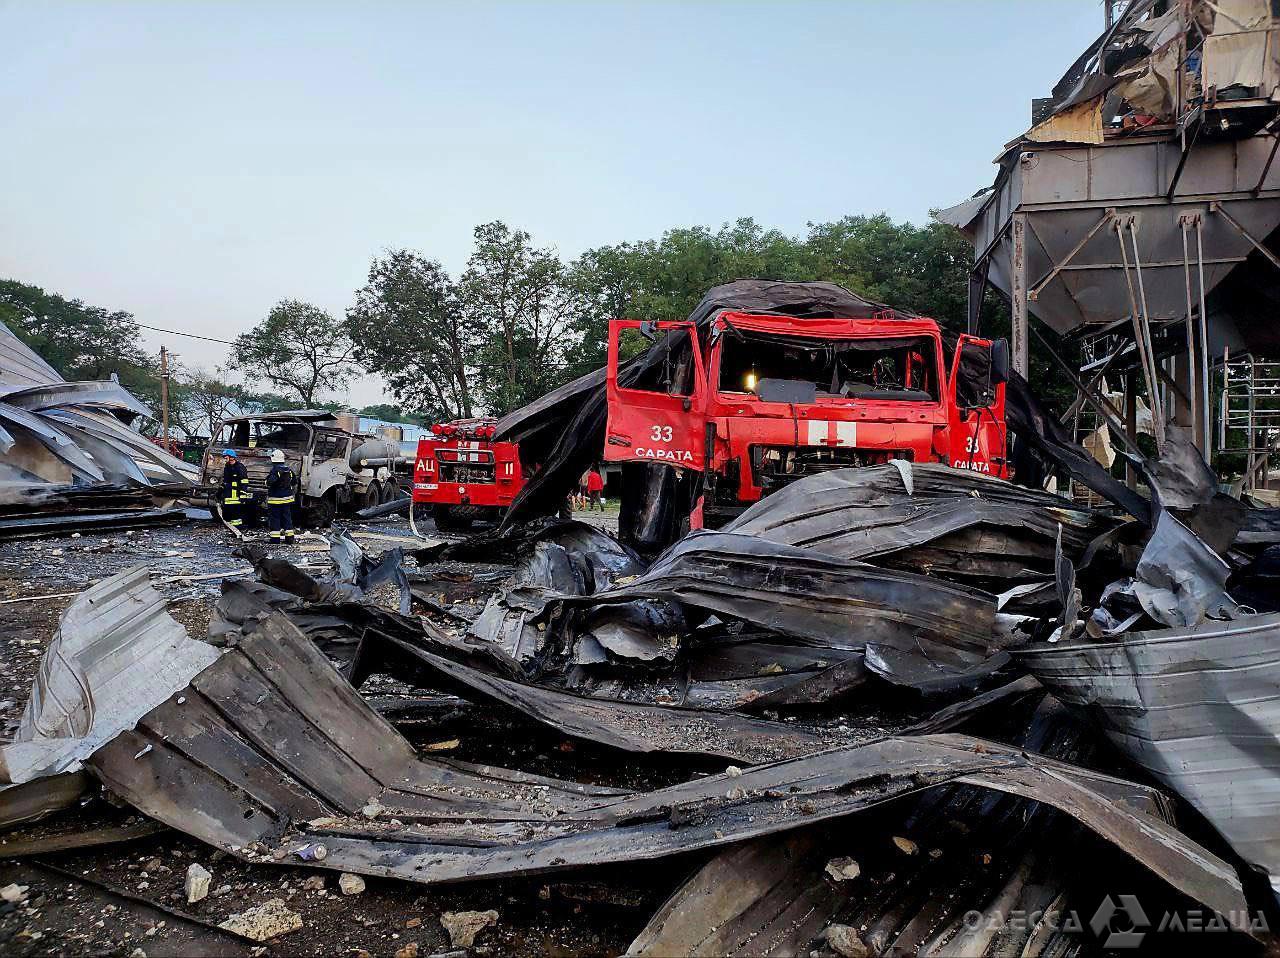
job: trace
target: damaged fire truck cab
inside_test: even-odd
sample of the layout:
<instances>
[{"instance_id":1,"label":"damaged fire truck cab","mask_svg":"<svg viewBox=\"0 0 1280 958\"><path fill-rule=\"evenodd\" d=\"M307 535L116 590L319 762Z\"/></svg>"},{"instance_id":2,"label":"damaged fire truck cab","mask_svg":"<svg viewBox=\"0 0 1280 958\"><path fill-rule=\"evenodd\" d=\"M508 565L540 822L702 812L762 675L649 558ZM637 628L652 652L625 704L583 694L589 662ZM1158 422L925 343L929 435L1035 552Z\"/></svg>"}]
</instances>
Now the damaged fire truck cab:
<instances>
[{"instance_id":1,"label":"damaged fire truck cab","mask_svg":"<svg viewBox=\"0 0 1280 958\"><path fill-rule=\"evenodd\" d=\"M949 356L936 321L920 318L804 319L726 311L698 331L691 323L615 320L610 324L605 455L606 461L659 463L701 474L690 525L718 525L777 488L815 472L901 460L939 463L1007 478L1004 383L1008 375L1007 343L962 335ZM667 358L639 381L619 380L619 357L626 337L638 334L649 338L664 337Z\"/></svg>"}]
</instances>

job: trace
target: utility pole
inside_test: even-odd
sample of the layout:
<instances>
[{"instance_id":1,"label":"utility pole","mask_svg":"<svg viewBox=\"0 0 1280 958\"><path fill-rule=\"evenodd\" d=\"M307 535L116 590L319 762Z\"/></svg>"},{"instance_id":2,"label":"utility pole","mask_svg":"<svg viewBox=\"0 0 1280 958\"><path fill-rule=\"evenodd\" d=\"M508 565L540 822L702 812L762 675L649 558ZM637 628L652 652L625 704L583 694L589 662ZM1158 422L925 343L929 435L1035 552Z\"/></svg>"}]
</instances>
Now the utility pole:
<instances>
[{"instance_id":1,"label":"utility pole","mask_svg":"<svg viewBox=\"0 0 1280 958\"><path fill-rule=\"evenodd\" d=\"M165 451L169 451L169 381L168 352L166 347L162 345L160 351L161 373L162 438Z\"/></svg>"}]
</instances>

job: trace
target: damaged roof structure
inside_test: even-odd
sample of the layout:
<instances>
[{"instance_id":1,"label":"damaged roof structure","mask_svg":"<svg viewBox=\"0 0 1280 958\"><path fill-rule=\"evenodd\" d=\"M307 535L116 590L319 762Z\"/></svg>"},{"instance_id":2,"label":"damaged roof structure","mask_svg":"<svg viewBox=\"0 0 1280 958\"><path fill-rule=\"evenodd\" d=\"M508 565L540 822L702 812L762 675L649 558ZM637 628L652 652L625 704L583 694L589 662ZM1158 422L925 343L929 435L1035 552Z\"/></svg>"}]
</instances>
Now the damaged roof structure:
<instances>
[{"instance_id":1,"label":"damaged roof structure","mask_svg":"<svg viewBox=\"0 0 1280 958\"><path fill-rule=\"evenodd\" d=\"M1245 488L1263 486L1276 439L1274 429L1260 434L1246 402L1229 416L1223 376L1248 382L1256 365L1275 362L1280 344L1272 318L1280 280L1280 164L1275 163L1280 139L1280 55L1275 42L1280 10L1266 0L1168 2L1133 0L1070 67L1049 96L1032 102L1032 126L1001 149L995 184L936 216L969 238L975 252L969 287L969 331L981 329L984 294L991 287L1012 306L1014 368L1026 373L1037 320L1081 351L1081 365L1065 371L1085 387L1066 424L1133 447L1141 410L1154 417L1149 432L1162 443L1165 419L1190 430L1196 446L1210 463L1233 448L1246 447Z\"/></svg>"},{"instance_id":2,"label":"damaged roof structure","mask_svg":"<svg viewBox=\"0 0 1280 958\"><path fill-rule=\"evenodd\" d=\"M181 511L163 507L187 493L198 480L196 468L164 451L128 425L139 416L151 416L151 410L116 381L67 382L5 326L0 323L0 540L44 535L83 528L126 529L184 520Z\"/></svg>"}]
</instances>

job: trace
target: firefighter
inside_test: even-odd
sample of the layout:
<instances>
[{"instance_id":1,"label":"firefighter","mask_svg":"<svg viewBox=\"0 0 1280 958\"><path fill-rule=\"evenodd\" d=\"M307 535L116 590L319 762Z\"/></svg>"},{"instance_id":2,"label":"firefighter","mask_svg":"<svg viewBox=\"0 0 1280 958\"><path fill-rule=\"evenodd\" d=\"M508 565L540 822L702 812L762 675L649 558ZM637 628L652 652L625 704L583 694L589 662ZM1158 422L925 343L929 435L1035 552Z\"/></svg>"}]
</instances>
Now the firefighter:
<instances>
[{"instance_id":1,"label":"firefighter","mask_svg":"<svg viewBox=\"0 0 1280 958\"><path fill-rule=\"evenodd\" d=\"M226 448L223 453L225 460L222 478L221 493L221 501L223 517L230 526L237 529L243 525L244 506L253 498L248 486L248 475L246 467L238 459L234 449Z\"/></svg>"},{"instance_id":2,"label":"firefighter","mask_svg":"<svg viewBox=\"0 0 1280 958\"><path fill-rule=\"evenodd\" d=\"M292 507L294 500L295 473L286 465L284 452L278 449L271 453L272 466L267 477L267 502L269 525L269 537L272 542L282 542L292 545L295 541L292 517Z\"/></svg>"}]
</instances>

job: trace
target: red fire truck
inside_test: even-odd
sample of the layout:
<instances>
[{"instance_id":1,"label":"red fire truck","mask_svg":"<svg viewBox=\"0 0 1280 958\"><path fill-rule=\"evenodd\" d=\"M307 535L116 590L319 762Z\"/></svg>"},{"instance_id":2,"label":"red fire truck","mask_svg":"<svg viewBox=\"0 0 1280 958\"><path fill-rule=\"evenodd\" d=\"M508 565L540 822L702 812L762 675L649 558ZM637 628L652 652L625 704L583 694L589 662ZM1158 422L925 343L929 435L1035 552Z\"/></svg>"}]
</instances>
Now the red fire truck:
<instances>
[{"instance_id":1,"label":"red fire truck","mask_svg":"<svg viewBox=\"0 0 1280 958\"><path fill-rule=\"evenodd\" d=\"M941 332L935 320L879 314L871 319L808 319L725 311L699 330L688 322L611 321L607 378L608 417L604 455L606 461L660 463L701 476L691 497L690 528L718 525L777 488L814 472L902 459L945 464L1007 478L1004 402L1009 360L1007 342L962 335L951 357L946 356ZM637 377L632 366L619 382L620 340L639 334L656 341L667 359L647 363Z\"/></svg>"},{"instance_id":2,"label":"red fire truck","mask_svg":"<svg viewBox=\"0 0 1280 958\"><path fill-rule=\"evenodd\" d=\"M496 420L485 418L462 420L431 426L431 437L419 439L415 462L411 522L416 533L416 514L422 506L428 506L439 530L466 529L476 519L498 519L525 483L517 443L495 441Z\"/></svg>"}]
</instances>

